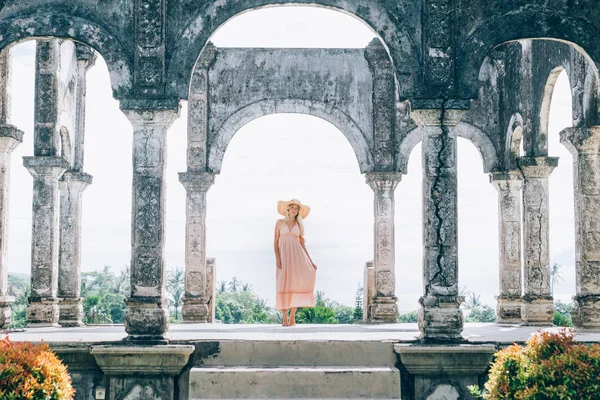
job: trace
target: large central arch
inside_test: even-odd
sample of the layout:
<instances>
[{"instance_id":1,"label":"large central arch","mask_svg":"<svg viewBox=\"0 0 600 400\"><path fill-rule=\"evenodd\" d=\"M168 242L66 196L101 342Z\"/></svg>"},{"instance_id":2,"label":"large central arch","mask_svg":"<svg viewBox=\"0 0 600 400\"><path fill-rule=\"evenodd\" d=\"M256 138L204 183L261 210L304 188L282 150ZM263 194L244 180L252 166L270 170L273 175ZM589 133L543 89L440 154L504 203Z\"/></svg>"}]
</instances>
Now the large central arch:
<instances>
[{"instance_id":1,"label":"large central arch","mask_svg":"<svg viewBox=\"0 0 600 400\"><path fill-rule=\"evenodd\" d=\"M271 99L255 102L244 107L231 114L218 130L211 143L208 158L208 169L215 173L219 173L227 146L237 131L248 123L263 116L280 113L297 113L310 115L318 117L336 126L346 137L350 143L356 155L361 173L371 170L373 166L373 158L363 132L351 118L336 107L320 102L308 100L295 99L275 100Z\"/></svg>"}]
</instances>

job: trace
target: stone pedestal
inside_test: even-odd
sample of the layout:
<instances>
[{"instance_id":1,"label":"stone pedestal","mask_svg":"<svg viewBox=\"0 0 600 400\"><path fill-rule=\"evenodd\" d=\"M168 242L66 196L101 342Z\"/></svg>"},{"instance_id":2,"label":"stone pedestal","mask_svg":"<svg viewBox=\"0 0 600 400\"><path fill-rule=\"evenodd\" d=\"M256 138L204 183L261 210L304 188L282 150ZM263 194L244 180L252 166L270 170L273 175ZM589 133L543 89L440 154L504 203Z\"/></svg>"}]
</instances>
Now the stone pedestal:
<instances>
[{"instance_id":1,"label":"stone pedestal","mask_svg":"<svg viewBox=\"0 0 600 400\"><path fill-rule=\"evenodd\" d=\"M369 322L396 322L398 314L395 292L395 260L394 191L403 174L394 172L371 172L366 174L366 181L374 192L374 270L375 290L371 307Z\"/></svg>"},{"instance_id":2,"label":"stone pedestal","mask_svg":"<svg viewBox=\"0 0 600 400\"><path fill-rule=\"evenodd\" d=\"M59 325L67 327L82 326L83 310L80 296L81 278L81 213L82 193L92 181L92 176L84 173L65 172L59 182L60 196L60 235L59 258L58 288L59 308Z\"/></svg>"},{"instance_id":3,"label":"stone pedestal","mask_svg":"<svg viewBox=\"0 0 600 400\"><path fill-rule=\"evenodd\" d=\"M0 125L0 330L8 328L11 321L11 315L10 304L14 301L13 297L8 295L8 269L7 256L9 207L10 172L11 156L13 150L22 142L23 132L10 125ZM0 53L0 68L2 64L2 57L5 58L7 51ZM0 98L2 94L0 91Z\"/></svg>"},{"instance_id":4,"label":"stone pedestal","mask_svg":"<svg viewBox=\"0 0 600 400\"><path fill-rule=\"evenodd\" d=\"M92 346L91 353L95 358L97 363L104 373L109 385L107 400L128 399L176 400L175 385L175 379L181 372L195 348L193 345L124 346L118 346L104 345L102 346Z\"/></svg>"},{"instance_id":5,"label":"stone pedestal","mask_svg":"<svg viewBox=\"0 0 600 400\"><path fill-rule=\"evenodd\" d=\"M490 174L490 181L498 191L499 229L499 256L500 284L497 308L497 323L521 323L521 288L522 284L521 277L521 191L523 183L520 171L512 172L498 172Z\"/></svg>"},{"instance_id":6,"label":"stone pedestal","mask_svg":"<svg viewBox=\"0 0 600 400\"><path fill-rule=\"evenodd\" d=\"M576 232L576 286L575 307L572 314L572 318L575 326L580 329L593 330L600 330L600 125L582 128L567 128L560 133L561 141L570 151L573 156L574 169L575 228Z\"/></svg>"},{"instance_id":7,"label":"stone pedestal","mask_svg":"<svg viewBox=\"0 0 600 400\"><path fill-rule=\"evenodd\" d=\"M413 379L414 385L404 385L402 389L402 398L418 400L449 399L475 399L469 393L468 386L473 385L478 386L484 379L497 348L493 345L472 345L466 344L451 346L437 345L433 346L408 344L394 344L394 350L400 357L400 362Z\"/></svg>"},{"instance_id":8,"label":"stone pedestal","mask_svg":"<svg viewBox=\"0 0 600 400\"><path fill-rule=\"evenodd\" d=\"M375 270L374 266L373 261L370 261L365 264L364 275L363 303L363 321L368 322L372 320L371 311L372 311L373 299L375 295Z\"/></svg>"},{"instance_id":9,"label":"stone pedestal","mask_svg":"<svg viewBox=\"0 0 600 400\"><path fill-rule=\"evenodd\" d=\"M165 284L164 245L165 199L166 131L178 115L178 110L169 109L152 111L136 104L140 108L123 110L133 126L132 250L131 271L131 295L126 301L128 306L125 317L125 329L128 334L128 340L152 341L162 342L169 325ZM133 106L135 101L126 104Z\"/></svg>"},{"instance_id":10,"label":"stone pedestal","mask_svg":"<svg viewBox=\"0 0 600 400\"><path fill-rule=\"evenodd\" d=\"M42 156L38 157L24 157L24 164L34 178L33 191L32 236L31 273L31 292L27 314L27 322L29 327L42 326L57 326L59 314L57 294L58 262L59 232L58 226L59 216L59 195L58 180L68 167L68 163L61 157Z\"/></svg>"},{"instance_id":11,"label":"stone pedestal","mask_svg":"<svg viewBox=\"0 0 600 400\"><path fill-rule=\"evenodd\" d=\"M205 323L209 321L209 308L210 294L207 290L206 256L205 252L206 244L206 193L214 182L215 174L206 172L188 172L179 174L179 178L186 190L187 195L186 202L186 257L185 280L185 291L183 299L182 314L185 323Z\"/></svg>"},{"instance_id":12,"label":"stone pedestal","mask_svg":"<svg viewBox=\"0 0 600 400\"><path fill-rule=\"evenodd\" d=\"M548 217L549 209L548 178L550 174L558 164L558 158L546 157L520 157L517 161L524 178L523 194L524 276L524 290L521 314L523 324L530 325L553 325L553 319L554 309L550 286L551 274L549 259L549 232Z\"/></svg>"},{"instance_id":13,"label":"stone pedestal","mask_svg":"<svg viewBox=\"0 0 600 400\"><path fill-rule=\"evenodd\" d=\"M460 306L462 299L459 295L458 284L457 215L456 136L454 129L464 114L463 110L413 110L412 117L421 128L423 133L423 203L424 247L423 264L424 294L419 300L420 306L418 322L422 340L462 340L463 316Z\"/></svg>"}]
</instances>

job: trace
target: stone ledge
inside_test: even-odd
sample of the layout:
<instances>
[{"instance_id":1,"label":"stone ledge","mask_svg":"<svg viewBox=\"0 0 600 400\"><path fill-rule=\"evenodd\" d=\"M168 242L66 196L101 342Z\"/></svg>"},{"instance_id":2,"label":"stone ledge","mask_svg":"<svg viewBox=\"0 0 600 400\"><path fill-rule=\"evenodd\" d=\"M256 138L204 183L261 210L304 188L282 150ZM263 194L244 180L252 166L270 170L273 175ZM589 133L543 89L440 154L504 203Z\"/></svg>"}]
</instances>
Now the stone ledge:
<instances>
[{"instance_id":1,"label":"stone ledge","mask_svg":"<svg viewBox=\"0 0 600 400\"><path fill-rule=\"evenodd\" d=\"M189 357L195 350L195 345L167 345L145 346L122 346L100 345L98 346L92 346L90 352L95 358L97 363L105 374L111 375L126 374L130 375L137 373L144 375L163 375L174 376L179 374L188 361Z\"/></svg>"},{"instance_id":2,"label":"stone ledge","mask_svg":"<svg viewBox=\"0 0 600 400\"><path fill-rule=\"evenodd\" d=\"M487 369L492 360L493 356L497 349L495 345L489 345L485 344L481 345L461 344L452 346L446 345L425 345L403 344L394 344L394 350L400 357L402 363L409 373L416 375L476 375L484 373Z\"/></svg>"}]
</instances>

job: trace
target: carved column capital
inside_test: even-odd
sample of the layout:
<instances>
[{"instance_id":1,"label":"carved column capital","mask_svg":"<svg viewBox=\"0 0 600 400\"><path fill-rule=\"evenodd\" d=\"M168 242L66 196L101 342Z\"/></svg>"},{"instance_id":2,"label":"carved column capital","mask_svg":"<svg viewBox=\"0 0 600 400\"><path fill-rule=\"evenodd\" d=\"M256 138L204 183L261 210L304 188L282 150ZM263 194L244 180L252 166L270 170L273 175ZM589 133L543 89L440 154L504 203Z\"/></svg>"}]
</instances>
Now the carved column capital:
<instances>
[{"instance_id":1,"label":"carved column capital","mask_svg":"<svg viewBox=\"0 0 600 400\"><path fill-rule=\"evenodd\" d=\"M411 109L411 117L415 122L415 123L421 127L436 126L443 126L454 127L462 120L468 111L465 109L445 109L443 108L437 109L431 108L433 109Z\"/></svg>"},{"instance_id":2,"label":"carved column capital","mask_svg":"<svg viewBox=\"0 0 600 400\"><path fill-rule=\"evenodd\" d=\"M157 126L169 128L174 121L179 117L179 108L175 109L151 109L141 108L139 109L127 108L122 110L134 127L142 127Z\"/></svg>"},{"instance_id":3,"label":"carved column capital","mask_svg":"<svg viewBox=\"0 0 600 400\"><path fill-rule=\"evenodd\" d=\"M97 53L89 46L79 43L75 43L76 53L77 60L83 62L85 70L89 70L93 65L94 67L97 57Z\"/></svg>"},{"instance_id":4,"label":"carved column capital","mask_svg":"<svg viewBox=\"0 0 600 400\"><path fill-rule=\"evenodd\" d=\"M59 186L67 188L70 190L74 190L79 192L84 190L91 184L93 179L92 175L86 173L80 172L72 172L68 171L63 174L59 181Z\"/></svg>"},{"instance_id":5,"label":"carved column capital","mask_svg":"<svg viewBox=\"0 0 600 400\"><path fill-rule=\"evenodd\" d=\"M376 171L372 172L369 172L365 174L366 181L373 191L393 191L401 180L402 176L402 172L381 172Z\"/></svg>"},{"instance_id":6,"label":"carved column capital","mask_svg":"<svg viewBox=\"0 0 600 400\"><path fill-rule=\"evenodd\" d=\"M23 132L13 125L1 124L0 127L0 152L7 153L11 153L18 145L22 143L23 139Z\"/></svg>"},{"instance_id":7,"label":"carved column capital","mask_svg":"<svg viewBox=\"0 0 600 400\"><path fill-rule=\"evenodd\" d=\"M202 192L206 193L214 183L216 174L208 172L180 172L179 175L179 180L182 184L188 193L193 192Z\"/></svg>"},{"instance_id":8,"label":"carved column capital","mask_svg":"<svg viewBox=\"0 0 600 400\"><path fill-rule=\"evenodd\" d=\"M570 151L572 155L583 154L596 154L600 153L600 126L591 126L578 128L572 127L566 128L560 132L560 142Z\"/></svg>"},{"instance_id":9,"label":"carved column capital","mask_svg":"<svg viewBox=\"0 0 600 400\"><path fill-rule=\"evenodd\" d=\"M62 157L40 156L24 157L23 158L24 165L32 175L34 178L47 179L58 179L69 167L69 163Z\"/></svg>"},{"instance_id":10,"label":"carved column capital","mask_svg":"<svg viewBox=\"0 0 600 400\"><path fill-rule=\"evenodd\" d=\"M532 179L548 178L552 172L558 165L558 157L518 157L517 162L525 180Z\"/></svg>"},{"instance_id":11,"label":"carved column capital","mask_svg":"<svg viewBox=\"0 0 600 400\"><path fill-rule=\"evenodd\" d=\"M490 173L489 178L490 178L490 182L497 190L502 191L520 191L523 186L523 173L519 170L514 170L506 172L503 171Z\"/></svg>"}]
</instances>

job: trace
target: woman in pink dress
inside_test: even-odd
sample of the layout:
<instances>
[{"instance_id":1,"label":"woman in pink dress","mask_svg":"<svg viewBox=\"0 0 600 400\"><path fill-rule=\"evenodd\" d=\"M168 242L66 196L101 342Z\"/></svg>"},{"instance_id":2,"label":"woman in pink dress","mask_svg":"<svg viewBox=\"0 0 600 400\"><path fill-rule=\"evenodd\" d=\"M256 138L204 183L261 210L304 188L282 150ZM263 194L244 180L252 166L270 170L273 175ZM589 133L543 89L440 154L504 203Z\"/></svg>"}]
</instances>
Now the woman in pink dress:
<instances>
[{"instance_id":1,"label":"woman in pink dress","mask_svg":"<svg viewBox=\"0 0 600 400\"><path fill-rule=\"evenodd\" d=\"M295 314L298 307L315 307L314 289L317 267L312 261L305 246L303 219L307 217L311 208L303 204L296 198L289 201L279 201L277 209L284 218L277 221L275 228L274 249L276 257L276 285L277 289L276 308L282 312L282 326L295 326ZM288 309L290 313L288 320Z\"/></svg>"}]
</instances>

